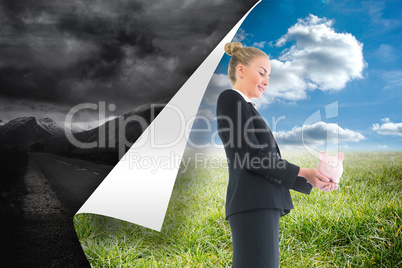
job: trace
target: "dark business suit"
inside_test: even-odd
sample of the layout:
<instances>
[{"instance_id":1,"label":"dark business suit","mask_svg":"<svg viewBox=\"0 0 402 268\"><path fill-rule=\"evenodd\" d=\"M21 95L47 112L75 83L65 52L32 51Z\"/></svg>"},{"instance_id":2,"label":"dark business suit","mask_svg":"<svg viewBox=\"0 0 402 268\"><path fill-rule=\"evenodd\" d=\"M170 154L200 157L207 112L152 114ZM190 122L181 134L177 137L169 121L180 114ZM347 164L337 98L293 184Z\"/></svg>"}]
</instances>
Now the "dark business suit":
<instances>
[{"instance_id":1,"label":"dark business suit","mask_svg":"<svg viewBox=\"0 0 402 268\"><path fill-rule=\"evenodd\" d=\"M270 248L277 247L278 236L275 230L279 230L279 217L288 214L293 207L289 188L309 195L312 187L305 178L298 176L300 167L282 159L279 148L269 128L256 109L237 92L231 89L222 92L218 98L216 110L218 133L224 145L228 163L229 179L226 197L226 219L233 222L232 230L233 250L233 263L236 268L235 259L238 258L239 262L247 260L247 266L244 262L244 267L273 267L273 263L261 266L262 262L269 261L265 259L261 260L253 260L251 256L240 256L243 252L254 253L250 248L254 245ZM265 234L276 242L272 245L258 235ZM274 235L269 235L265 227L268 223L274 229ZM250 241L250 237L254 237L264 241ZM243 231L239 234L234 229ZM235 243L237 238L241 242ZM275 255L277 251L270 251ZM270 256L270 258L277 258L277 256ZM261 224L264 220L267 223Z\"/></svg>"}]
</instances>

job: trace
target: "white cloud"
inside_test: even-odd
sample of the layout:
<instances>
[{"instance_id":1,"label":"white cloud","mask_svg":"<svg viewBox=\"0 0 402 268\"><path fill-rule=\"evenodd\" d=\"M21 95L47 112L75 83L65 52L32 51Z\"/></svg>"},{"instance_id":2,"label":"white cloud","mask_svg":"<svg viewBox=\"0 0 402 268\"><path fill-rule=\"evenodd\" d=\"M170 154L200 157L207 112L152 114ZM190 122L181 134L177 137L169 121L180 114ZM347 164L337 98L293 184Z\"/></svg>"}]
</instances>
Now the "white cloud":
<instances>
[{"instance_id":1,"label":"white cloud","mask_svg":"<svg viewBox=\"0 0 402 268\"><path fill-rule=\"evenodd\" d=\"M389 147L386 145L378 145L378 147L383 149L387 149Z\"/></svg>"},{"instance_id":2,"label":"white cloud","mask_svg":"<svg viewBox=\"0 0 402 268\"><path fill-rule=\"evenodd\" d=\"M204 96L203 99L206 105L216 106L216 104L218 97L223 90L232 88L232 86L228 77L228 75L224 74L213 74L213 75L208 85L208 87Z\"/></svg>"},{"instance_id":3,"label":"white cloud","mask_svg":"<svg viewBox=\"0 0 402 268\"><path fill-rule=\"evenodd\" d=\"M378 49L374 52L374 56L375 56L379 59L384 62L389 61L393 61L398 57L398 53L396 53L394 48L391 45L387 44L381 44Z\"/></svg>"},{"instance_id":4,"label":"white cloud","mask_svg":"<svg viewBox=\"0 0 402 268\"><path fill-rule=\"evenodd\" d=\"M205 108L207 109L202 109L198 111L197 115L195 120L210 121L210 122L216 120L215 115L215 113L210 109L209 109Z\"/></svg>"},{"instance_id":5,"label":"white cloud","mask_svg":"<svg viewBox=\"0 0 402 268\"><path fill-rule=\"evenodd\" d=\"M380 125L377 123L373 124L372 126L372 130L376 131L379 134L383 135L402 136L402 123L397 123L391 122L389 118L388 119L387 117L380 120L384 123L381 125Z\"/></svg>"},{"instance_id":6,"label":"white cloud","mask_svg":"<svg viewBox=\"0 0 402 268\"><path fill-rule=\"evenodd\" d=\"M366 138L361 133L341 127L336 124L332 123L327 123L320 121L310 125L305 125L302 127L295 126L292 130L288 131L284 131L274 132L274 135L277 142L282 147L282 145L285 149L292 148L303 147L303 141L307 146L314 147L326 144L327 143L331 143L333 144L345 142L358 142Z\"/></svg>"},{"instance_id":7,"label":"white cloud","mask_svg":"<svg viewBox=\"0 0 402 268\"><path fill-rule=\"evenodd\" d=\"M290 100L306 99L306 91L316 89L324 91L335 91L343 89L349 80L362 78L362 69L368 64L364 61L362 52L363 46L351 33L336 33L332 26L335 21L324 18L323 19L311 14L305 19L298 19L297 23L289 28L287 33L277 40L275 45L279 48L292 41L297 41L291 47L283 50L281 55L278 60L275 59L271 60L272 70L269 94L275 97L279 97Z\"/></svg>"},{"instance_id":8,"label":"white cloud","mask_svg":"<svg viewBox=\"0 0 402 268\"><path fill-rule=\"evenodd\" d=\"M252 47L256 47L261 49L265 47L266 41L263 41L259 42L255 42L252 46Z\"/></svg>"},{"instance_id":9,"label":"white cloud","mask_svg":"<svg viewBox=\"0 0 402 268\"><path fill-rule=\"evenodd\" d=\"M386 123L390 122L390 119L387 117L383 118L382 117L381 121Z\"/></svg>"},{"instance_id":10,"label":"white cloud","mask_svg":"<svg viewBox=\"0 0 402 268\"><path fill-rule=\"evenodd\" d=\"M392 71L385 71L383 74L383 78L384 80L387 84L388 85L384 87L384 89L393 88L398 88L402 86L402 71L400 70L396 70Z\"/></svg>"},{"instance_id":11,"label":"white cloud","mask_svg":"<svg viewBox=\"0 0 402 268\"><path fill-rule=\"evenodd\" d=\"M401 25L402 22L398 18L392 19L382 17L384 12L383 12L386 7L387 3L387 1L362 1L362 6L366 13L368 13L372 23L375 25L376 24L381 27L382 27L383 30L391 30L397 28Z\"/></svg>"},{"instance_id":12,"label":"white cloud","mask_svg":"<svg viewBox=\"0 0 402 268\"><path fill-rule=\"evenodd\" d=\"M244 40L245 40L248 35L252 36L251 34L247 33L246 32L244 29L240 28L237 32L235 36L234 37L232 42L240 42Z\"/></svg>"}]
</instances>

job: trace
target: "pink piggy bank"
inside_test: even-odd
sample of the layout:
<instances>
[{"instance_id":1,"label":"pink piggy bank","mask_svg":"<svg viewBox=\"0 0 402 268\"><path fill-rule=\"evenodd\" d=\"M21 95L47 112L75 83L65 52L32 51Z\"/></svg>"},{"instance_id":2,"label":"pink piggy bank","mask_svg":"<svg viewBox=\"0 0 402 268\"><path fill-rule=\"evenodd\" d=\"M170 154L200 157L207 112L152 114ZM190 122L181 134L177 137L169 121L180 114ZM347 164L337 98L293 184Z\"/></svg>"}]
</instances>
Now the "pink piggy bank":
<instances>
[{"instance_id":1,"label":"pink piggy bank","mask_svg":"<svg viewBox=\"0 0 402 268\"><path fill-rule=\"evenodd\" d=\"M342 164L344 157L344 155L341 151L339 154L338 152L336 156L331 156L327 155L325 151L320 151L319 156L319 161L317 169L318 171L330 179L331 181L335 183L339 183L341 175L342 175L343 171L343 164Z\"/></svg>"}]
</instances>

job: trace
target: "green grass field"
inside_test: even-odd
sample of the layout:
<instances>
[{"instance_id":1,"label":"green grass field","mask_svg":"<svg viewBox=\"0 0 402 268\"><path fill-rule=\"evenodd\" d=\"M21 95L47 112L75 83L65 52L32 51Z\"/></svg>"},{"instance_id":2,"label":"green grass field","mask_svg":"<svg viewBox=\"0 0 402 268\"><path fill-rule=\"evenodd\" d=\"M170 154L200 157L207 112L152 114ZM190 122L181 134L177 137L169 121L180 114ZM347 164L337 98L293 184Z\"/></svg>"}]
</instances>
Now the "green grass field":
<instances>
[{"instance_id":1,"label":"green grass field","mask_svg":"<svg viewBox=\"0 0 402 268\"><path fill-rule=\"evenodd\" d=\"M328 194L315 188L309 196L291 190L295 209L280 220L280 267L402 267L402 152L345 152L344 170L339 189ZM210 167L190 166L183 174L184 166L180 168L162 230L158 232L123 221L97 215L85 214L77 215L74 219L76 232L87 257L93 267L230 267L232 254L231 232L228 222L224 220L224 205L228 173L226 165L222 164L219 168ZM282 157L290 162L302 167L317 168L317 159L307 153L283 152Z\"/></svg>"}]
</instances>

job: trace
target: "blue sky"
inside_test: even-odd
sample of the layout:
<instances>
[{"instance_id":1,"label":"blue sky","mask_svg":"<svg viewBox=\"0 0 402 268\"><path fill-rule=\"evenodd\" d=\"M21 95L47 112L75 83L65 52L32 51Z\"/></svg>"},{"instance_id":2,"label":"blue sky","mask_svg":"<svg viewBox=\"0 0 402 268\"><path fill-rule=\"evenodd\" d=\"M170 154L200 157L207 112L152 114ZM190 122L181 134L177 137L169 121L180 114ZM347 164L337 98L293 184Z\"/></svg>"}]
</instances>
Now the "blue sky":
<instances>
[{"instance_id":1,"label":"blue sky","mask_svg":"<svg viewBox=\"0 0 402 268\"><path fill-rule=\"evenodd\" d=\"M305 139L306 144L319 150L332 149L339 144L339 151L358 150L378 151L389 150L402 150L402 116L400 107L402 103L402 75L401 50L402 20L400 20L402 1L262 1L248 16L239 29L234 39L246 46L258 47L269 55L272 67L270 85L261 99L253 99L258 105L258 111L265 118L282 150L304 149L301 143L301 130L309 139ZM198 115L207 117L212 127L212 131L216 131L215 104L217 97L224 89L231 88L227 74L227 68L230 58L225 53L210 82L201 104ZM210 134L192 133L190 138L196 145L211 143ZM197 120L192 129L204 129L207 123L203 120ZM321 114L321 120L312 121L308 118L319 110ZM332 112L338 116L326 116L325 107L331 104ZM338 132L338 141L332 137Z\"/></svg>"}]
</instances>

